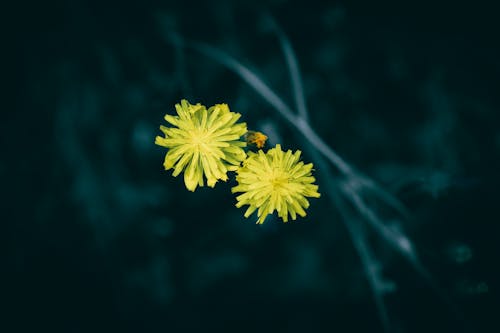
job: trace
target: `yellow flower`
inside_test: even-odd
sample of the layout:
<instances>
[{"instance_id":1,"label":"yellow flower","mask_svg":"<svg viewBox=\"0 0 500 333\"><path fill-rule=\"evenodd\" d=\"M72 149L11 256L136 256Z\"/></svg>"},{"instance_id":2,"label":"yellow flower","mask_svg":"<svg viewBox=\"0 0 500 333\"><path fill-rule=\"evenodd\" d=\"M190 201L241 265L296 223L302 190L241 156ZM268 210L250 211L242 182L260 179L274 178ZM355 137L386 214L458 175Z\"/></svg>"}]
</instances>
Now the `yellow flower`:
<instances>
[{"instance_id":1,"label":"yellow flower","mask_svg":"<svg viewBox=\"0 0 500 333\"><path fill-rule=\"evenodd\" d=\"M257 153L249 152L248 157L237 171L236 179L239 184L231 189L233 193L244 192L238 196L236 207L240 208L244 205L250 205L243 216L249 217L257 208L258 224L262 224L267 215L277 211L284 222L288 222L288 213L295 220L297 214L303 217L307 214L304 209L309 208L309 203L306 197L319 197L318 186L313 184L315 180L311 173L314 164L305 164L299 160L302 151L293 152L289 149L285 154L279 145L265 153L260 149Z\"/></svg>"},{"instance_id":2,"label":"yellow flower","mask_svg":"<svg viewBox=\"0 0 500 333\"><path fill-rule=\"evenodd\" d=\"M165 115L165 120L175 127L159 126L165 137L157 136L154 144L169 148L164 161L165 170L173 169L173 176L177 176L184 170L184 180L187 190L194 191L198 186L204 186L204 176L206 177L208 186L213 187L218 180L227 181L227 171L235 171L246 157L246 152L241 148L246 146L245 142L239 140L247 131L246 123L236 123L241 115L230 111L227 104L217 104L207 109L202 104L191 105L187 100L182 100L180 104L175 105L177 116Z\"/></svg>"}]
</instances>

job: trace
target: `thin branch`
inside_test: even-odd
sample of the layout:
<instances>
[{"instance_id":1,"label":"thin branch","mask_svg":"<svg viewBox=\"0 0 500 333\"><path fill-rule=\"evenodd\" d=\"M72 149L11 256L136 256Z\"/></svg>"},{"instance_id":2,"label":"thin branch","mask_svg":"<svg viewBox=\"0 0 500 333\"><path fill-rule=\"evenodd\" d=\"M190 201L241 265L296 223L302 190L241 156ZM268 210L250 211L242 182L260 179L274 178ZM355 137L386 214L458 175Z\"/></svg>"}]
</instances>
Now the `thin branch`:
<instances>
[{"instance_id":1,"label":"thin branch","mask_svg":"<svg viewBox=\"0 0 500 333\"><path fill-rule=\"evenodd\" d=\"M431 285L435 286L430 275L420 262L412 245L408 238L385 225L371 208L367 206L365 202L359 193L363 189L368 189L374 191L387 204L399 212L407 212L397 199L380 187L372 180L356 171L322 140L311 127L303 113L308 111L305 107L305 101L301 102L303 95L298 69L298 65L292 70L293 64L296 60L291 50L285 51L289 43L286 39L280 38L285 54L293 81L298 80L293 85L296 98L297 108L302 110L300 115L295 115L294 111L260 78L245 66L229 55L218 49L206 44L193 42L178 38L168 38L169 42L188 47L212 59L232 71L248 84L294 127L298 130L313 147L339 170L348 180L343 186L331 186L332 195L337 196L336 192L337 188L353 205L360 214L377 233L409 261L418 273L426 279ZM388 329L388 317L378 281L375 260L371 255L369 249L362 236L358 234L358 229L350 223L345 208L342 203L335 201L336 205L343 216L343 220L348 230L365 269L384 328ZM333 174L324 178L333 185ZM322 161L321 157L315 159ZM284 39L288 44L284 43Z\"/></svg>"},{"instance_id":2,"label":"thin branch","mask_svg":"<svg viewBox=\"0 0 500 333\"><path fill-rule=\"evenodd\" d=\"M264 17L264 18L276 35L281 45L291 78L291 83L296 106L300 117L307 121L309 120L307 108L304 95L304 91L300 71L298 61L292 46L289 40L284 32L273 17L268 12Z\"/></svg>"},{"instance_id":3,"label":"thin branch","mask_svg":"<svg viewBox=\"0 0 500 333\"><path fill-rule=\"evenodd\" d=\"M238 75L253 88L269 103L275 108L277 112L281 115L294 127L301 132L308 141L313 145L336 167L345 175L353 174L350 166L323 141L315 132L305 120L295 115L291 108L278 96L255 74L245 66L227 54L209 45L202 43L189 42L185 41L184 45L193 49L211 58L215 61L228 68Z\"/></svg>"},{"instance_id":4,"label":"thin branch","mask_svg":"<svg viewBox=\"0 0 500 333\"><path fill-rule=\"evenodd\" d=\"M417 258L414 249L410 241L405 236L386 226L373 211L370 207L368 207L356 190L352 188L349 184L345 184L345 186L341 186L340 188L346 196L369 223L378 234L390 244L399 252L412 263L417 263Z\"/></svg>"},{"instance_id":5,"label":"thin branch","mask_svg":"<svg viewBox=\"0 0 500 333\"><path fill-rule=\"evenodd\" d=\"M316 150L311 151L314 161L318 166L320 171L324 176L323 178L325 186L329 189L326 193L331 202L338 210L342 218L341 220L347 230L360 259L368 282L369 283L372 294L384 332L390 332L390 325L388 313L383 296L384 290L380 288L380 284L379 271L376 269L377 265L376 260L372 255L366 241L366 232L348 210L348 209L340 196L339 187L335 180L335 176L329 171L323 158Z\"/></svg>"},{"instance_id":6,"label":"thin branch","mask_svg":"<svg viewBox=\"0 0 500 333\"><path fill-rule=\"evenodd\" d=\"M365 272L367 278L371 288L375 303L382 325L384 332L390 332L389 328L390 326L388 312L384 302L383 294L384 290L380 288L380 280L378 276L377 264L369 249L363 234L358 231L353 223L344 223L348 230L362 262Z\"/></svg>"},{"instance_id":7,"label":"thin branch","mask_svg":"<svg viewBox=\"0 0 500 333\"><path fill-rule=\"evenodd\" d=\"M176 35L172 35L172 38L176 41L173 43L175 47L175 52L174 54L177 65L175 66L176 70L176 74L181 85L181 89L183 93L187 98L192 97L191 95L192 90L189 81L186 68L186 63L184 54L185 50L182 46L181 39L180 41L180 36Z\"/></svg>"}]
</instances>

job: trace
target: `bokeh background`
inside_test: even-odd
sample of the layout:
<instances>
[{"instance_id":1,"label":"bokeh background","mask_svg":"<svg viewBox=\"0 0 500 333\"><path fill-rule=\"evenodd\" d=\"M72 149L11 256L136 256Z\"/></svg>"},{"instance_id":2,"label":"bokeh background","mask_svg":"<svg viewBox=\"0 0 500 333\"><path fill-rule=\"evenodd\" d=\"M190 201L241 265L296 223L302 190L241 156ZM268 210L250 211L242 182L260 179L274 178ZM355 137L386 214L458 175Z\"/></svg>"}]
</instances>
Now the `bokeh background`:
<instances>
[{"instance_id":1,"label":"bokeh background","mask_svg":"<svg viewBox=\"0 0 500 333\"><path fill-rule=\"evenodd\" d=\"M494 8L444 3L424 6L298 1L199 2L147 1L77 1L22 2L7 8L6 31L13 46L4 70L11 79L6 100L15 100L2 119L3 157L0 164L4 193L2 227L6 236L2 299L6 307L4 332L45 331L69 332L270 331L303 332L380 332L383 328L362 263L337 209L327 198L330 188L317 176L324 197L312 201L306 218L286 224L270 217L264 225L254 225L255 218L244 219L230 191L231 182L189 193L180 178L174 178L161 167L165 150L152 144L165 113L172 113L174 104L184 98L207 105L225 102L254 129L267 132L270 143L306 151L303 159L312 160L304 140L261 97L236 75L203 54L173 46L168 38L172 33L217 47L238 59L266 81L276 93L293 106L289 74L277 38L263 23L263 13L272 15L291 41L299 62L312 126L336 152L403 202L413 217L397 226L408 236L430 274L435 288L373 232L367 240L381 275L392 288L384 296L391 332L495 332L498 328L499 248L498 244L500 147L500 117L498 23Z\"/></svg>"}]
</instances>

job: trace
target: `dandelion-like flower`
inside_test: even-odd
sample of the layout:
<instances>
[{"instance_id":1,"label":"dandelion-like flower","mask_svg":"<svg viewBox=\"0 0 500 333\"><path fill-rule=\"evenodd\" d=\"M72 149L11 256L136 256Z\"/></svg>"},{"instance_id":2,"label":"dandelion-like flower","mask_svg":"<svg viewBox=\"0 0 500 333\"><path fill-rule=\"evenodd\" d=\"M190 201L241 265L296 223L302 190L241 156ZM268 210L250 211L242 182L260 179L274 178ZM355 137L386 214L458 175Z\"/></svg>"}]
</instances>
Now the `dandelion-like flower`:
<instances>
[{"instance_id":1,"label":"dandelion-like flower","mask_svg":"<svg viewBox=\"0 0 500 333\"><path fill-rule=\"evenodd\" d=\"M235 171L246 157L246 152L241 148L246 146L245 142L239 140L247 131L246 123L237 123L241 115L230 111L227 104L217 104L207 109L202 104L191 105L187 100L182 100L180 104L175 105L177 116L165 115L165 120L175 127L160 126L160 130L164 133L165 137L157 136L154 144L169 148L165 156L164 165L165 170L174 169L172 174L176 177L184 170L184 180L187 190L194 191L199 186L204 186L204 175L208 186L214 187L218 180L227 181L227 171Z\"/></svg>"},{"instance_id":2,"label":"dandelion-like flower","mask_svg":"<svg viewBox=\"0 0 500 333\"><path fill-rule=\"evenodd\" d=\"M284 222L288 222L288 214L295 220L297 214L303 217L306 215L305 209L309 208L309 202L306 197L319 197L318 186L313 184L315 180L311 172L313 167L313 163L305 164L300 160L301 151L299 150L294 153L290 150L283 152L279 144L265 153L261 149L257 153L249 152L248 157L237 171L236 179L239 184L231 189L233 193L244 192L237 197L236 207L240 208L244 205L250 205L243 216L248 217L257 209L258 224L262 224L267 216L276 210Z\"/></svg>"}]
</instances>

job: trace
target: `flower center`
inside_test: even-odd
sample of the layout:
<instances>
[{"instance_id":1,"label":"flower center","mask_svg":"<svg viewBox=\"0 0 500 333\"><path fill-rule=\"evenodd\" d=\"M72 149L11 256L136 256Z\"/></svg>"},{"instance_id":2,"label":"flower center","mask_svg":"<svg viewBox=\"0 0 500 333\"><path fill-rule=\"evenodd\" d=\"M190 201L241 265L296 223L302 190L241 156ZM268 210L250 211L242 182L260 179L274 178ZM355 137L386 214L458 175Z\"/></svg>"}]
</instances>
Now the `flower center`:
<instances>
[{"instance_id":1,"label":"flower center","mask_svg":"<svg viewBox=\"0 0 500 333\"><path fill-rule=\"evenodd\" d=\"M205 150L206 146L205 147L206 144L209 140L207 133L207 131L203 129L196 129L198 130L193 130L191 133L191 144L192 144L194 148L198 149L198 151L203 150Z\"/></svg>"},{"instance_id":2,"label":"flower center","mask_svg":"<svg viewBox=\"0 0 500 333\"><path fill-rule=\"evenodd\" d=\"M285 190L287 185L289 181L289 178L287 173L282 171L283 170L274 170L270 178L270 182L273 188L273 190L280 191Z\"/></svg>"}]
</instances>

